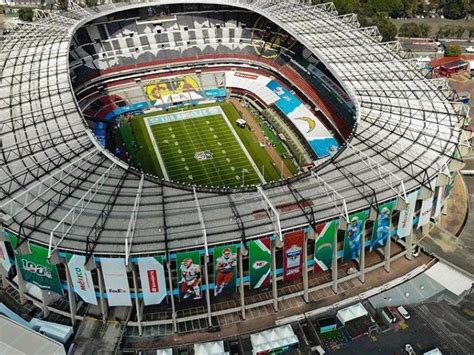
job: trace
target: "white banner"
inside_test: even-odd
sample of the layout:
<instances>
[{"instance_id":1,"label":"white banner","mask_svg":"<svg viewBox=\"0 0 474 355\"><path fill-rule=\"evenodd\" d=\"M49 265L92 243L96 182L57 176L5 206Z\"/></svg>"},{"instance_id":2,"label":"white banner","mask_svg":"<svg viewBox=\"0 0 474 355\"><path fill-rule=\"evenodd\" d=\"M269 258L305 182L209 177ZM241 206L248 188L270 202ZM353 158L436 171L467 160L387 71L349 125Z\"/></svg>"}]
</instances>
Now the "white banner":
<instances>
[{"instance_id":1,"label":"white banner","mask_svg":"<svg viewBox=\"0 0 474 355\"><path fill-rule=\"evenodd\" d=\"M85 256L79 255L73 255L68 263L68 268L71 278L71 282L75 292L87 303L97 305L97 300L94 285L92 278L91 272L85 268L84 264L86 260Z\"/></svg>"},{"instance_id":2,"label":"white banner","mask_svg":"<svg viewBox=\"0 0 474 355\"><path fill-rule=\"evenodd\" d=\"M437 218L440 216L443 202L444 189L445 188L440 186L438 189L438 193L436 206L434 214L434 217Z\"/></svg>"},{"instance_id":3,"label":"white banner","mask_svg":"<svg viewBox=\"0 0 474 355\"><path fill-rule=\"evenodd\" d=\"M401 239L411 234L413 225L413 220L414 214L418 193L416 190L407 196L408 204L405 209L401 210L399 216L399 221L397 230L397 234Z\"/></svg>"},{"instance_id":4,"label":"white banner","mask_svg":"<svg viewBox=\"0 0 474 355\"><path fill-rule=\"evenodd\" d=\"M426 225L430 221L431 213L433 202L433 196L431 197L423 200L420 212L417 228L419 228L422 226Z\"/></svg>"},{"instance_id":5,"label":"white banner","mask_svg":"<svg viewBox=\"0 0 474 355\"><path fill-rule=\"evenodd\" d=\"M109 306L130 306L132 305L129 285L127 275L125 264L125 259L121 258L101 258L100 260L108 301Z\"/></svg>"},{"instance_id":6,"label":"white banner","mask_svg":"<svg viewBox=\"0 0 474 355\"><path fill-rule=\"evenodd\" d=\"M166 296L167 292L164 268L162 263L154 257L144 257L138 259L139 272L143 294L144 305L160 304Z\"/></svg>"},{"instance_id":7,"label":"white banner","mask_svg":"<svg viewBox=\"0 0 474 355\"><path fill-rule=\"evenodd\" d=\"M8 272L10 269L12 265L8 255L5 243L6 242L0 241L0 265Z\"/></svg>"}]
</instances>

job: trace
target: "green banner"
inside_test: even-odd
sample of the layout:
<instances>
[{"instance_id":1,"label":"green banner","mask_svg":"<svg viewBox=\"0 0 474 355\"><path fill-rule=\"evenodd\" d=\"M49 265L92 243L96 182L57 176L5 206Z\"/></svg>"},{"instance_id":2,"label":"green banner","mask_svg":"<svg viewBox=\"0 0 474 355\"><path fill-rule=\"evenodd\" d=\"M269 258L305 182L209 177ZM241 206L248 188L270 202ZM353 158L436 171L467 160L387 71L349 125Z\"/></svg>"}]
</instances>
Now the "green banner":
<instances>
[{"instance_id":1,"label":"green banner","mask_svg":"<svg viewBox=\"0 0 474 355\"><path fill-rule=\"evenodd\" d=\"M258 240L253 240L249 242L250 273L250 289L257 289L263 287L268 287L271 283L271 268L272 264L271 255L271 241L269 237L265 237Z\"/></svg>"},{"instance_id":2,"label":"green banner","mask_svg":"<svg viewBox=\"0 0 474 355\"><path fill-rule=\"evenodd\" d=\"M366 215L367 215L366 210L349 216L349 224L346 231L345 236L343 250L343 262L357 259L360 255L362 244L362 240L364 237L364 230Z\"/></svg>"},{"instance_id":3,"label":"green banner","mask_svg":"<svg viewBox=\"0 0 474 355\"><path fill-rule=\"evenodd\" d=\"M232 294L236 292L237 266L237 249L236 245L228 245L224 246L216 246L214 249L214 271L215 275L214 290L214 296L218 296L224 294Z\"/></svg>"},{"instance_id":4,"label":"green banner","mask_svg":"<svg viewBox=\"0 0 474 355\"><path fill-rule=\"evenodd\" d=\"M30 244L31 254L22 255L16 254L15 255L23 280L33 284L44 290L54 292L63 295L60 278L56 266L49 263L47 258L48 254L47 248L42 247Z\"/></svg>"},{"instance_id":5,"label":"green banner","mask_svg":"<svg viewBox=\"0 0 474 355\"><path fill-rule=\"evenodd\" d=\"M332 264L334 240L336 236L338 225L338 221L334 219L334 221L323 223L317 226L318 237L315 242L314 263L314 271L325 271L331 268Z\"/></svg>"},{"instance_id":6,"label":"green banner","mask_svg":"<svg viewBox=\"0 0 474 355\"><path fill-rule=\"evenodd\" d=\"M176 258L176 263L178 278L180 300L199 300L202 298L201 285L202 280L201 273L201 260L199 251L191 251L189 252L178 252Z\"/></svg>"},{"instance_id":7,"label":"green banner","mask_svg":"<svg viewBox=\"0 0 474 355\"><path fill-rule=\"evenodd\" d=\"M378 215L376 221L374 222L371 239L370 246L370 251L380 248L384 247L389 239L392 229L392 225L391 220L392 212L395 206L394 200L378 206Z\"/></svg>"}]
</instances>

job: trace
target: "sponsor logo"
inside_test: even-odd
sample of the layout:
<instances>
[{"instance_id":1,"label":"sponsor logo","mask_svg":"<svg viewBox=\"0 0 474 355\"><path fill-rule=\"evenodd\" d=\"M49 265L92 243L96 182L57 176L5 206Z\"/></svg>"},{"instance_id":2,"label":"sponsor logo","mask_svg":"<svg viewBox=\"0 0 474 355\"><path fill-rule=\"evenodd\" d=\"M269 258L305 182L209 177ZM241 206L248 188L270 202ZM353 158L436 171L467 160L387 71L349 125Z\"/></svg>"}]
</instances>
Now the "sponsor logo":
<instances>
[{"instance_id":1,"label":"sponsor logo","mask_svg":"<svg viewBox=\"0 0 474 355\"><path fill-rule=\"evenodd\" d=\"M288 269L286 273L287 276L295 274L299 274L300 270L299 266L298 268L296 268Z\"/></svg>"},{"instance_id":2,"label":"sponsor logo","mask_svg":"<svg viewBox=\"0 0 474 355\"><path fill-rule=\"evenodd\" d=\"M86 281L82 272L82 269L79 267L77 267L73 270L75 270L77 279L77 283L78 283L80 288L82 291L86 291L87 290L87 286Z\"/></svg>"},{"instance_id":3,"label":"sponsor logo","mask_svg":"<svg viewBox=\"0 0 474 355\"><path fill-rule=\"evenodd\" d=\"M30 261L22 259L22 265L24 270L42 277L46 277L47 278L52 279L52 275L48 268L40 264L36 264Z\"/></svg>"},{"instance_id":4,"label":"sponsor logo","mask_svg":"<svg viewBox=\"0 0 474 355\"><path fill-rule=\"evenodd\" d=\"M156 293L160 291L159 288L159 284L157 272L156 270L149 270L148 269L147 274L149 285L149 289L151 293Z\"/></svg>"},{"instance_id":5,"label":"sponsor logo","mask_svg":"<svg viewBox=\"0 0 474 355\"><path fill-rule=\"evenodd\" d=\"M126 293L128 292L124 289L119 288L117 289L113 289L109 288L108 291L110 293L114 293L121 294Z\"/></svg>"},{"instance_id":6,"label":"sponsor logo","mask_svg":"<svg viewBox=\"0 0 474 355\"><path fill-rule=\"evenodd\" d=\"M258 270L268 265L268 261L260 260L255 261L252 265L252 267L254 270Z\"/></svg>"}]
</instances>

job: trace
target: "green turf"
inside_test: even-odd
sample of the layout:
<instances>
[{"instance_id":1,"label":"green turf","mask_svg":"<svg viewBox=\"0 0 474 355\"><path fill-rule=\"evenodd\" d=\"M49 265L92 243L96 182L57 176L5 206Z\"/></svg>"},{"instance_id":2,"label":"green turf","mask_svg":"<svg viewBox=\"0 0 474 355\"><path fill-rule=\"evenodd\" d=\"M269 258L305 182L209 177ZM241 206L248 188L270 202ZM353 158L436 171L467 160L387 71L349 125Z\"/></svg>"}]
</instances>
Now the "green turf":
<instances>
[{"instance_id":1,"label":"green turf","mask_svg":"<svg viewBox=\"0 0 474 355\"><path fill-rule=\"evenodd\" d=\"M215 115L152 125L151 130L167 173L170 180L186 183L207 186L227 186L231 187L252 184L259 184L261 181L231 130L222 115ZM196 160L195 153L208 151L212 152L212 159L204 160ZM145 124L143 118L141 121Z\"/></svg>"}]
</instances>

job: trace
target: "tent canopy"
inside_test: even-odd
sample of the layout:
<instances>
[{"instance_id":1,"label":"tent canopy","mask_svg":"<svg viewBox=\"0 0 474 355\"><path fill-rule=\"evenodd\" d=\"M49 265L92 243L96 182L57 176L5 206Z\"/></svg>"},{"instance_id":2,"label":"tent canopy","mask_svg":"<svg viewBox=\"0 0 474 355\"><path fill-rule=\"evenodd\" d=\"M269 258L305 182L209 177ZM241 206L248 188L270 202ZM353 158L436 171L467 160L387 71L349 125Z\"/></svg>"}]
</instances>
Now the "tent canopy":
<instances>
[{"instance_id":1,"label":"tent canopy","mask_svg":"<svg viewBox=\"0 0 474 355\"><path fill-rule=\"evenodd\" d=\"M358 303L352 306L339 310L336 315L340 322L344 325L346 322L368 315L367 311L361 303Z\"/></svg>"},{"instance_id":2,"label":"tent canopy","mask_svg":"<svg viewBox=\"0 0 474 355\"><path fill-rule=\"evenodd\" d=\"M217 341L213 342L195 344L194 347L194 354L197 355L228 355L228 352L226 352L224 346L224 342L222 341Z\"/></svg>"},{"instance_id":3,"label":"tent canopy","mask_svg":"<svg viewBox=\"0 0 474 355\"><path fill-rule=\"evenodd\" d=\"M293 330L290 324L282 326L251 335L251 341L253 353L254 354L264 351L268 351L293 345L299 343L298 339Z\"/></svg>"}]
</instances>

